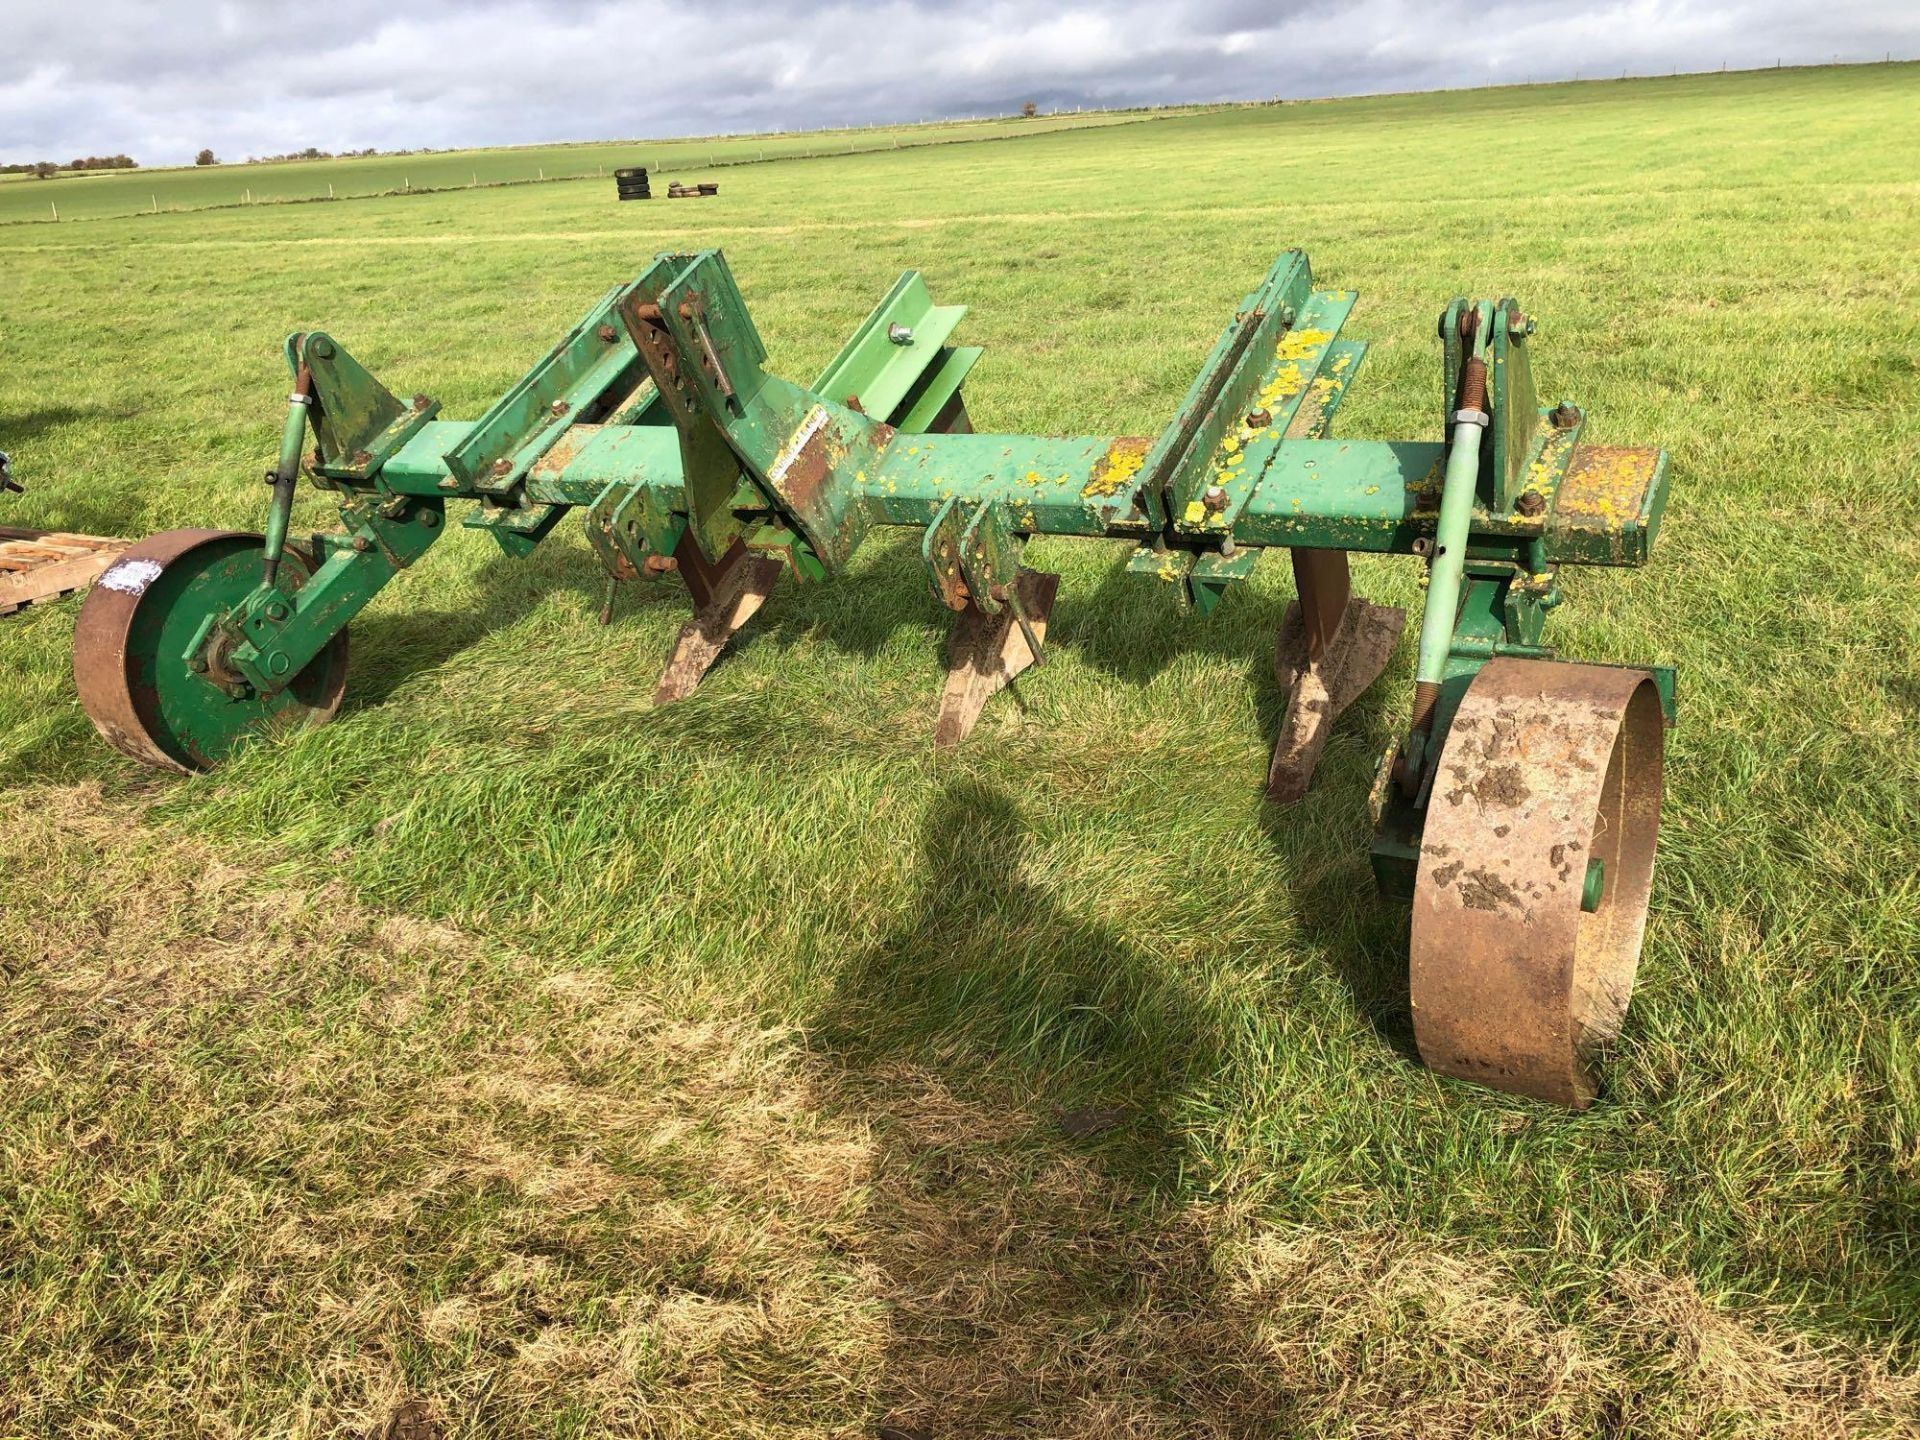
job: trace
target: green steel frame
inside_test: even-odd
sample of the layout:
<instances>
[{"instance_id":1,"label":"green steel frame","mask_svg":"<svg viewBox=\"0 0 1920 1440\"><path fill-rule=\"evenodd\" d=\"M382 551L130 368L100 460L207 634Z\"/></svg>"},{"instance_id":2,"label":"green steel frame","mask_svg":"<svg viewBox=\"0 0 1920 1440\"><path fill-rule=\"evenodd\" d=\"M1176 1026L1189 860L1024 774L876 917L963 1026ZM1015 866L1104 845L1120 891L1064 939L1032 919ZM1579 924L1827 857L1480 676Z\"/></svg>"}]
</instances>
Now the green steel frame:
<instances>
[{"instance_id":1,"label":"green steel frame","mask_svg":"<svg viewBox=\"0 0 1920 1440\"><path fill-rule=\"evenodd\" d=\"M728 577L755 562L812 582L839 572L875 526L919 528L932 592L964 618L1017 620L1026 661L1039 660L1050 593L1030 602L1020 550L1032 534L1112 538L1132 547L1131 567L1207 615L1270 547L1293 550L1312 662L1332 657L1348 605L1344 558L1313 561L1310 552L1406 553L1426 558L1430 584L1419 652L1416 716L1375 783L1376 871L1388 890L1410 893L1432 764L1467 682L1494 656L1550 657L1542 638L1561 564L1635 566L1646 562L1667 498L1667 461L1661 450L1585 444L1583 410L1536 400L1527 351L1534 324L1513 301L1452 303L1441 319L1443 441L1359 441L1329 438L1329 427L1367 348L1340 336L1356 295L1315 288L1306 255L1287 251L1236 311L1173 418L1156 437L971 434L960 389L981 351L950 343L964 310L934 305L917 273L904 276L811 387L774 376L735 281L719 251L660 256L638 279L611 290L480 420L444 421L428 396L398 399L323 332L290 336L286 357L295 382L259 587L231 610L204 616L186 656L206 681L209 727L227 700L279 692L315 660L355 614L440 537L450 501L467 503L466 526L487 530L509 555L527 555L572 508L585 511L589 539L613 580L677 567L705 609L729 602ZM307 474L338 495L344 528L313 537L300 566L277 570L303 434L311 428ZM1670 711L1672 672L1650 670ZM717 622L715 652L738 620Z\"/></svg>"}]
</instances>

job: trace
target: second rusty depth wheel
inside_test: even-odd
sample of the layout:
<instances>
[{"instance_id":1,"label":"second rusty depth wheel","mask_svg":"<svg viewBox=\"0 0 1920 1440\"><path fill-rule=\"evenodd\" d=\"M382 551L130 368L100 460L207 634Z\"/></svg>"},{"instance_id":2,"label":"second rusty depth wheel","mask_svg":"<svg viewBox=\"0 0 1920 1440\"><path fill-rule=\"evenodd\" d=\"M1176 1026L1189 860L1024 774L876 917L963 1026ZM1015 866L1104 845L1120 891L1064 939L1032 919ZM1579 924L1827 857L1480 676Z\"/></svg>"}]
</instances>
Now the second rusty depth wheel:
<instances>
[{"instance_id":1,"label":"second rusty depth wheel","mask_svg":"<svg viewBox=\"0 0 1920 1440\"><path fill-rule=\"evenodd\" d=\"M269 731L324 722L336 712L344 689L347 666L346 632L340 631L311 663L279 691L263 695L235 682L230 688L196 669L188 651L206 618L240 604L259 584L263 541L258 534L185 528L156 534L132 547L101 575L83 606L74 635L74 676L81 703L103 737L126 755L156 767L184 772L212 768L243 740ZM309 572L304 557L289 549L278 582L287 592L297 590Z\"/></svg>"},{"instance_id":2,"label":"second rusty depth wheel","mask_svg":"<svg viewBox=\"0 0 1920 1440\"><path fill-rule=\"evenodd\" d=\"M1493 659L1473 679L1446 735L1423 829L1412 917L1411 994L1417 1042L1426 1064L1443 1073L1579 1109L1592 1102L1598 1090L1597 1053L1618 1034L1632 992L1647 916L1662 791L1664 720L1656 684L1644 671L1534 660Z\"/></svg>"}]
</instances>

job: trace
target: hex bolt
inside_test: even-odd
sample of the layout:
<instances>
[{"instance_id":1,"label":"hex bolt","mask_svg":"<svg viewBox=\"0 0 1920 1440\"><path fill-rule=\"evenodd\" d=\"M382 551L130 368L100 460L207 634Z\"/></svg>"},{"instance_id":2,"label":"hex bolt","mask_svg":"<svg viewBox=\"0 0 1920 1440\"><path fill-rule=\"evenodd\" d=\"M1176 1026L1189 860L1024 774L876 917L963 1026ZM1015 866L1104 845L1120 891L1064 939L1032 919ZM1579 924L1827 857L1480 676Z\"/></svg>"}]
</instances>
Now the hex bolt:
<instances>
[{"instance_id":1,"label":"hex bolt","mask_svg":"<svg viewBox=\"0 0 1920 1440\"><path fill-rule=\"evenodd\" d=\"M1510 338L1519 339L1534 334L1537 327L1535 318L1515 311L1509 318L1508 331Z\"/></svg>"},{"instance_id":2,"label":"hex bolt","mask_svg":"<svg viewBox=\"0 0 1920 1440\"><path fill-rule=\"evenodd\" d=\"M440 516L437 511L426 510L419 516L419 523L425 528L436 528L440 521Z\"/></svg>"},{"instance_id":3,"label":"hex bolt","mask_svg":"<svg viewBox=\"0 0 1920 1440\"><path fill-rule=\"evenodd\" d=\"M1272 417L1270 411L1264 408L1258 408L1249 412L1246 417L1246 424L1251 428L1257 429L1268 427L1271 423Z\"/></svg>"},{"instance_id":4,"label":"hex bolt","mask_svg":"<svg viewBox=\"0 0 1920 1440\"><path fill-rule=\"evenodd\" d=\"M1223 558L1231 558L1237 551L1237 546L1235 540L1230 534L1223 538L1219 552Z\"/></svg>"},{"instance_id":5,"label":"hex bolt","mask_svg":"<svg viewBox=\"0 0 1920 1440\"><path fill-rule=\"evenodd\" d=\"M267 615L270 620L277 621L282 621L286 619L289 612L287 607L283 603L275 602L267 607Z\"/></svg>"},{"instance_id":6,"label":"hex bolt","mask_svg":"<svg viewBox=\"0 0 1920 1440\"><path fill-rule=\"evenodd\" d=\"M614 326L609 323L601 323L596 330L597 338L604 343L613 343L618 336Z\"/></svg>"},{"instance_id":7,"label":"hex bolt","mask_svg":"<svg viewBox=\"0 0 1920 1440\"><path fill-rule=\"evenodd\" d=\"M439 489L450 490L457 489L459 485L458 479L451 475L443 476L437 483Z\"/></svg>"},{"instance_id":8,"label":"hex bolt","mask_svg":"<svg viewBox=\"0 0 1920 1440\"><path fill-rule=\"evenodd\" d=\"M362 449L354 452L351 458L354 466L360 468L370 466L372 458L369 451Z\"/></svg>"},{"instance_id":9,"label":"hex bolt","mask_svg":"<svg viewBox=\"0 0 1920 1440\"><path fill-rule=\"evenodd\" d=\"M312 340L308 348L311 355L316 358L324 359L331 358L335 352L332 343L323 336Z\"/></svg>"},{"instance_id":10,"label":"hex bolt","mask_svg":"<svg viewBox=\"0 0 1920 1440\"><path fill-rule=\"evenodd\" d=\"M1214 485L1207 488L1203 495L1203 504L1206 510L1212 513L1218 514L1226 508L1228 503L1228 493L1222 486Z\"/></svg>"},{"instance_id":11,"label":"hex bolt","mask_svg":"<svg viewBox=\"0 0 1920 1440\"><path fill-rule=\"evenodd\" d=\"M195 655L188 662L188 669L197 674L204 674L208 668L208 662L203 656Z\"/></svg>"},{"instance_id":12,"label":"hex bolt","mask_svg":"<svg viewBox=\"0 0 1920 1440\"><path fill-rule=\"evenodd\" d=\"M563 399L553 401L550 408L553 416L557 418L564 416L570 411L570 403Z\"/></svg>"},{"instance_id":13,"label":"hex bolt","mask_svg":"<svg viewBox=\"0 0 1920 1440\"><path fill-rule=\"evenodd\" d=\"M1573 427L1581 422L1582 412L1571 403L1563 400L1551 413L1550 419L1555 427L1564 429Z\"/></svg>"},{"instance_id":14,"label":"hex bolt","mask_svg":"<svg viewBox=\"0 0 1920 1440\"><path fill-rule=\"evenodd\" d=\"M431 399L423 393L417 393L412 398L412 408L416 411L424 411L432 404Z\"/></svg>"},{"instance_id":15,"label":"hex bolt","mask_svg":"<svg viewBox=\"0 0 1920 1440\"><path fill-rule=\"evenodd\" d=\"M371 549L371 542L367 536L361 535L355 535L351 542L351 548L358 553L364 553Z\"/></svg>"},{"instance_id":16,"label":"hex bolt","mask_svg":"<svg viewBox=\"0 0 1920 1440\"><path fill-rule=\"evenodd\" d=\"M911 327L902 324L894 323L889 325L887 335L889 341L893 344L899 346L907 346L912 344L914 339L914 333Z\"/></svg>"},{"instance_id":17,"label":"hex bolt","mask_svg":"<svg viewBox=\"0 0 1920 1440\"><path fill-rule=\"evenodd\" d=\"M1529 517L1536 517L1543 513L1546 507L1546 498L1540 491L1530 489L1521 493L1516 502L1516 509L1519 514Z\"/></svg>"},{"instance_id":18,"label":"hex bolt","mask_svg":"<svg viewBox=\"0 0 1920 1440\"><path fill-rule=\"evenodd\" d=\"M495 461L492 467L492 474L496 476L504 476L510 473L512 469L512 461L504 457Z\"/></svg>"}]
</instances>

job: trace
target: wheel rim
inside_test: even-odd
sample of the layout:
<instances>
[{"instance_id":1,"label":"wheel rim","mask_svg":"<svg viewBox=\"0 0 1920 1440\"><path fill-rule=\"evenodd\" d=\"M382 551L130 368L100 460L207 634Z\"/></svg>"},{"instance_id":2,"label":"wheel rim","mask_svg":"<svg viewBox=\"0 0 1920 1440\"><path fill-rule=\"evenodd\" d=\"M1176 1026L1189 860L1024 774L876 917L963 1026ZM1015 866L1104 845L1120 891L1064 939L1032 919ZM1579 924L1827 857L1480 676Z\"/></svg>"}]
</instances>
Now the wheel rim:
<instances>
[{"instance_id":1,"label":"wheel rim","mask_svg":"<svg viewBox=\"0 0 1920 1440\"><path fill-rule=\"evenodd\" d=\"M1449 728L1427 811L1414 895L1410 982L1416 1038L1425 1063L1443 1073L1579 1109L1599 1092L1598 1060L1620 1029L1634 985L1647 915L1662 792L1664 725L1657 688L1646 671L1496 658L1475 676ZM1581 904L1597 879L1592 910Z\"/></svg>"},{"instance_id":2,"label":"wheel rim","mask_svg":"<svg viewBox=\"0 0 1920 1440\"><path fill-rule=\"evenodd\" d=\"M206 615L234 607L259 585L262 539L258 534L191 529L158 534L131 548L100 577L84 603L74 637L74 675L81 702L101 735L118 750L146 764L181 772L211 768L248 737L326 721L337 710L345 684L347 652L344 630L291 683L273 695L235 699L188 668L185 651ZM310 572L304 557L289 549L280 572L282 588L297 590Z\"/></svg>"}]
</instances>

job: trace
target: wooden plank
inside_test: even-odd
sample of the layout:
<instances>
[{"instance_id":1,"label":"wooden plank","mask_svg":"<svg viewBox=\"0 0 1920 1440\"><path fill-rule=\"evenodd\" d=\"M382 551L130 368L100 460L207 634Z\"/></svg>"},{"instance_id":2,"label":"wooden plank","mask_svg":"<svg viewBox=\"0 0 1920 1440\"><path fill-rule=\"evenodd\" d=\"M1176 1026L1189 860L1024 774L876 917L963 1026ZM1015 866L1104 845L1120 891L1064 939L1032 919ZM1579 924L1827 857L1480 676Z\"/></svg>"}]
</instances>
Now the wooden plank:
<instances>
[{"instance_id":1,"label":"wooden plank","mask_svg":"<svg viewBox=\"0 0 1920 1440\"><path fill-rule=\"evenodd\" d=\"M63 598L89 586L130 545L130 541L62 532L40 532L0 526L0 616L7 616L35 603Z\"/></svg>"}]
</instances>

